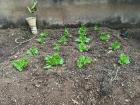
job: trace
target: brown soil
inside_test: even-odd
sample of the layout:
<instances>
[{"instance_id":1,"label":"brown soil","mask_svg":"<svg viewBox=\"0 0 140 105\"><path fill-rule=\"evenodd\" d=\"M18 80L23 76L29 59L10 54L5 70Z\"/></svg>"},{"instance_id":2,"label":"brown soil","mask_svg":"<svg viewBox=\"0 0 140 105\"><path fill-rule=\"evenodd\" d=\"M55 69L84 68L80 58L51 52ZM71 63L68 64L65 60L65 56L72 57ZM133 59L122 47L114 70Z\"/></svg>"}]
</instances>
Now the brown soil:
<instances>
[{"instance_id":1,"label":"brown soil","mask_svg":"<svg viewBox=\"0 0 140 105\"><path fill-rule=\"evenodd\" d=\"M0 63L5 60L10 56L14 54L23 47L25 47L23 46L27 43L20 44L19 42L18 44L18 41L22 42L20 41L24 41L24 40L32 37L28 30L26 29L0 29Z\"/></svg>"},{"instance_id":2,"label":"brown soil","mask_svg":"<svg viewBox=\"0 0 140 105\"><path fill-rule=\"evenodd\" d=\"M128 44L129 39L121 39L118 35L118 31L113 30L106 28L102 28L102 31L108 32L112 35L112 39L108 42L104 43L99 40L99 33L95 32L93 27L88 28L88 35L92 40L90 43L90 50L84 53L80 53L75 46L75 42L74 41L77 34L78 30L77 28L73 28L69 29L72 36L69 40L68 44L61 47L61 54L65 60L65 64L62 66L58 66L48 70L43 70L43 58L46 54L50 54L54 52L52 48L52 45L58 38L63 32L64 29L49 29L43 30L48 32L49 36L47 39L45 44L41 46L41 45L37 43L35 39L33 39L25 46L16 50L16 53L11 53L14 55L7 57L9 58L0 64L0 105L140 105L140 49L137 49L129 43ZM16 71L11 65L11 61L14 59L20 58L24 56L28 48L32 47L34 46L38 47L40 51L39 55L35 57L29 57L30 64L25 71L21 72ZM81 70L78 69L75 64L75 59L80 55L87 55L93 58L93 63L89 65L85 68ZM127 53L130 56L131 62L129 65L124 65L122 66L117 64L119 54L123 52ZM122 44L122 48L114 52L109 52L108 47L113 40L119 40ZM0 45L1 51L1 57L5 54L3 49ZM6 43L4 40L2 43L10 45L9 44L13 47L11 43L15 43L13 42ZM20 29L18 32L22 32ZM9 50L7 51L11 54Z\"/></svg>"}]
</instances>

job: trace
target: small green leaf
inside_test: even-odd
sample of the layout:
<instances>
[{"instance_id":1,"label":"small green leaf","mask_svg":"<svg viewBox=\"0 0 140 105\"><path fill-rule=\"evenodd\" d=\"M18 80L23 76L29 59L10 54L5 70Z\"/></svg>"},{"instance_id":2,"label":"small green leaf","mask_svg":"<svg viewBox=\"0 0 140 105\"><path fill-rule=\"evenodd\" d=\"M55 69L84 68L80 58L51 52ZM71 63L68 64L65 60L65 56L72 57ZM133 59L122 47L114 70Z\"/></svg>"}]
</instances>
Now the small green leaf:
<instances>
[{"instance_id":1,"label":"small green leaf","mask_svg":"<svg viewBox=\"0 0 140 105\"><path fill-rule=\"evenodd\" d=\"M30 14L31 12L32 14L32 9L31 11L30 7L27 7L27 8Z\"/></svg>"},{"instance_id":2,"label":"small green leaf","mask_svg":"<svg viewBox=\"0 0 140 105\"><path fill-rule=\"evenodd\" d=\"M66 36L61 36L59 40L58 39L58 43L62 44L66 44L67 43L67 39Z\"/></svg>"},{"instance_id":3,"label":"small green leaf","mask_svg":"<svg viewBox=\"0 0 140 105\"><path fill-rule=\"evenodd\" d=\"M60 50L60 44L55 43L53 46L53 48L54 50L59 52Z\"/></svg>"},{"instance_id":4,"label":"small green leaf","mask_svg":"<svg viewBox=\"0 0 140 105\"><path fill-rule=\"evenodd\" d=\"M37 3L37 0L33 0L33 3L31 9L34 9L32 10L36 9L38 1Z\"/></svg>"},{"instance_id":5,"label":"small green leaf","mask_svg":"<svg viewBox=\"0 0 140 105\"><path fill-rule=\"evenodd\" d=\"M89 43L90 39L90 38L85 37L87 36L79 36L79 38L78 38L74 41L81 43Z\"/></svg>"},{"instance_id":6,"label":"small green leaf","mask_svg":"<svg viewBox=\"0 0 140 105\"><path fill-rule=\"evenodd\" d=\"M79 51L81 52L88 51L88 48L86 44L84 43L80 43L78 46Z\"/></svg>"},{"instance_id":7,"label":"small green leaf","mask_svg":"<svg viewBox=\"0 0 140 105\"><path fill-rule=\"evenodd\" d=\"M81 25L78 32L80 36L81 35L86 36L87 29L82 23Z\"/></svg>"},{"instance_id":8,"label":"small green leaf","mask_svg":"<svg viewBox=\"0 0 140 105\"><path fill-rule=\"evenodd\" d=\"M48 35L48 33L46 32L41 32L40 35L40 37L46 38Z\"/></svg>"},{"instance_id":9,"label":"small green leaf","mask_svg":"<svg viewBox=\"0 0 140 105\"><path fill-rule=\"evenodd\" d=\"M66 38L70 37L70 34L67 28L65 28L63 36L64 35Z\"/></svg>"},{"instance_id":10,"label":"small green leaf","mask_svg":"<svg viewBox=\"0 0 140 105\"><path fill-rule=\"evenodd\" d=\"M103 32L100 34L100 40L105 42L109 41L110 37L111 36L107 33Z\"/></svg>"},{"instance_id":11,"label":"small green leaf","mask_svg":"<svg viewBox=\"0 0 140 105\"><path fill-rule=\"evenodd\" d=\"M61 66L63 63L64 65L64 60L62 58L60 61Z\"/></svg>"},{"instance_id":12,"label":"small green leaf","mask_svg":"<svg viewBox=\"0 0 140 105\"><path fill-rule=\"evenodd\" d=\"M34 47L29 49L28 49L26 53L27 55L31 56L35 56L39 54L39 52L38 48Z\"/></svg>"}]
</instances>

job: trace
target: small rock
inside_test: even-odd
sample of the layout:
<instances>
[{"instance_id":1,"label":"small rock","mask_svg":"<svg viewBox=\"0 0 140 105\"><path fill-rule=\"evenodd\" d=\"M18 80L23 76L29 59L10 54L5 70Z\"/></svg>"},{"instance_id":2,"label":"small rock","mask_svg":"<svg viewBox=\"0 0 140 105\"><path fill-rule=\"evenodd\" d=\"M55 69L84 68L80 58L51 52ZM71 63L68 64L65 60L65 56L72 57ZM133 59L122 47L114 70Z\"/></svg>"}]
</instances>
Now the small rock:
<instances>
[{"instance_id":1,"label":"small rock","mask_svg":"<svg viewBox=\"0 0 140 105\"><path fill-rule=\"evenodd\" d=\"M35 84L35 85L38 89L40 86L39 84Z\"/></svg>"},{"instance_id":2,"label":"small rock","mask_svg":"<svg viewBox=\"0 0 140 105\"><path fill-rule=\"evenodd\" d=\"M124 29L120 30L120 35L123 39L124 38L128 37L128 33L126 28L122 28Z\"/></svg>"},{"instance_id":3,"label":"small rock","mask_svg":"<svg viewBox=\"0 0 140 105\"><path fill-rule=\"evenodd\" d=\"M130 102L130 99L125 99L125 102Z\"/></svg>"}]
</instances>

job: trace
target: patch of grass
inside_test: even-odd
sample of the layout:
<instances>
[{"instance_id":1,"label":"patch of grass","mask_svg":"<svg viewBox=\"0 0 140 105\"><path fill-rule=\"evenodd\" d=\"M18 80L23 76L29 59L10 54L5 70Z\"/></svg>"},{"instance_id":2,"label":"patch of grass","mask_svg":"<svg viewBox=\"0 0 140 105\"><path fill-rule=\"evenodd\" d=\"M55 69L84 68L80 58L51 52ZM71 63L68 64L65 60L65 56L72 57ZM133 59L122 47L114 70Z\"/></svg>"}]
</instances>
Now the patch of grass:
<instances>
[{"instance_id":1,"label":"patch of grass","mask_svg":"<svg viewBox=\"0 0 140 105\"><path fill-rule=\"evenodd\" d=\"M41 32L37 40L40 44L44 44L46 39L48 35L48 33L46 32Z\"/></svg>"},{"instance_id":2,"label":"patch of grass","mask_svg":"<svg viewBox=\"0 0 140 105\"><path fill-rule=\"evenodd\" d=\"M15 60L12 62L13 66L19 71L23 71L28 65L28 63L27 59L23 58L17 60Z\"/></svg>"},{"instance_id":3,"label":"patch of grass","mask_svg":"<svg viewBox=\"0 0 140 105\"><path fill-rule=\"evenodd\" d=\"M77 67L81 69L82 68L91 63L92 62L92 58L91 58L87 56L81 56L77 59L76 63Z\"/></svg>"},{"instance_id":4,"label":"patch of grass","mask_svg":"<svg viewBox=\"0 0 140 105\"><path fill-rule=\"evenodd\" d=\"M121 47L121 43L117 41L114 42L110 44L112 45L108 48L114 51L115 50L119 49Z\"/></svg>"},{"instance_id":5,"label":"patch of grass","mask_svg":"<svg viewBox=\"0 0 140 105\"><path fill-rule=\"evenodd\" d=\"M45 59L45 64L44 68L47 69L51 68L55 66L64 64L64 60L60 55L59 53L54 53L53 55L49 55L45 56L44 61Z\"/></svg>"},{"instance_id":6,"label":"patch of grass","mask_svg":"<svg viewBox=\"0 0 140 105\"><path fill-rule=\"evenodd\" d=\"M106 33L107 32L102 32L100 35L100 40L104 42L108 42L110 39L110 34Z\"/></svg>"},{"instance_id":7,"label":"patch of grass","mask_svg":"<svg viewBox=\"0 0 140 105\"><path fill-rule=\"evenodd\" d=\"M26 53L27 55L31 56L35 56L39 54L39 52L38 48L34 47L33 47L29 49L28 49Z\"/></svg>"},{"instance_id":8,"label":"patch of grass","mask_svg":"<svg viewBox=\"0 0 140 105\"><path fill-rule=\"evenodd\" d=\"M121 54L120 54L118 63L122 65L127 64L129 64L130 63L129 56L123 53Z\"/></svg>"}]
</instances>

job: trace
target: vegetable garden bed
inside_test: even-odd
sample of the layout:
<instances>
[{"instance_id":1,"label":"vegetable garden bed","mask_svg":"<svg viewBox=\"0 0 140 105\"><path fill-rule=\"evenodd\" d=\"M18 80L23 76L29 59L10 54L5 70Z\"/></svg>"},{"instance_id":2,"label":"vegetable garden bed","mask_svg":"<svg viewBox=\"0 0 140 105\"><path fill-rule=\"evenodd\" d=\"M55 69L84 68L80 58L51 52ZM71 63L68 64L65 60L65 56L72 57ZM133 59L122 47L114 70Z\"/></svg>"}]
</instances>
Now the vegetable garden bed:
<instances>
[{"instance_id":1,"label":"vegetable garden bed","mask_svg":"<svg viewBox=\"0 0 140 105\"><path fill-rule=\"evenodd\" d=\"M140 68L140 50L134 48L128 43L127 39L123 39L119 36L119 32L117 31L102 27L98 29L97 27L92 27L88 28L84 27L80 32L80 28L56 29L46 29L40 32L41 34L33 38L27 44L27 45L19 50L7 60L0 64L1 75L0 79L1 83L0 88L0 104L3 105L68 105L139 105L140 93L140 76L139 72ZM126 56L121 59L121 57L124 53ZM22 60L26 58L26 61ZM19 59L21 60L19 63ZM24 66L23 63L20 62L24 62Z\"/></svg>"}]
</instances>

